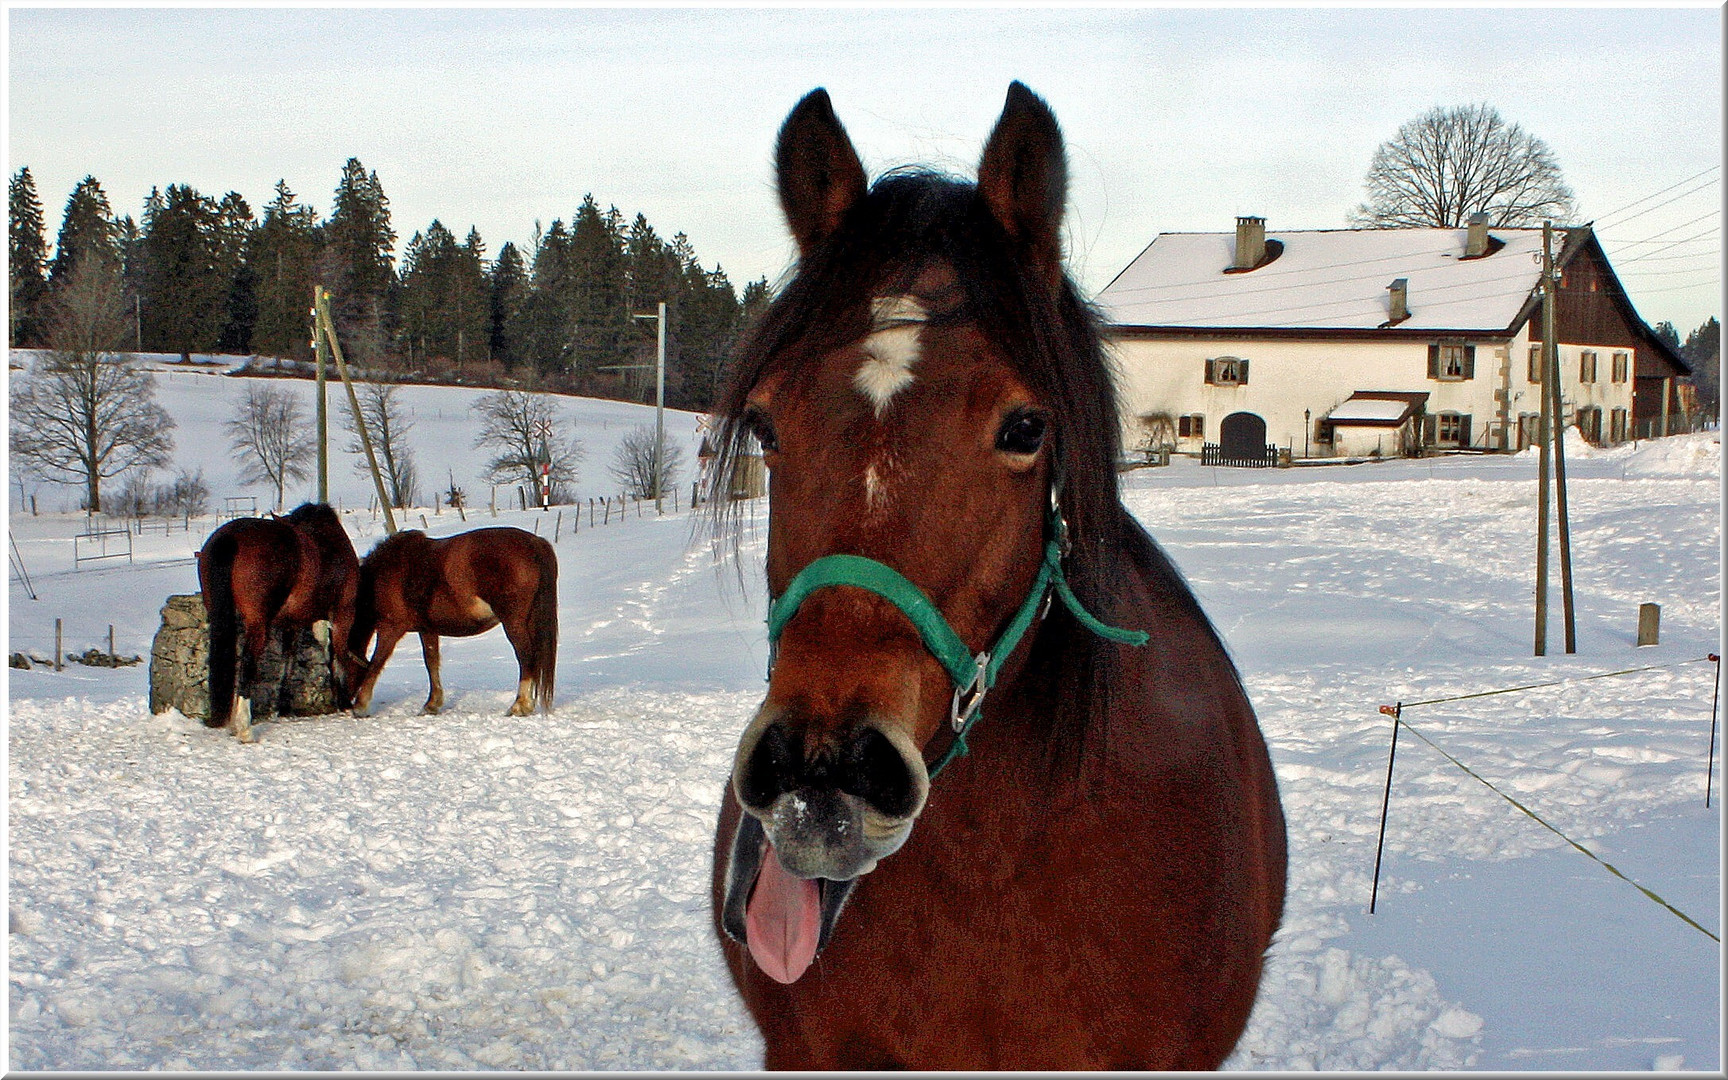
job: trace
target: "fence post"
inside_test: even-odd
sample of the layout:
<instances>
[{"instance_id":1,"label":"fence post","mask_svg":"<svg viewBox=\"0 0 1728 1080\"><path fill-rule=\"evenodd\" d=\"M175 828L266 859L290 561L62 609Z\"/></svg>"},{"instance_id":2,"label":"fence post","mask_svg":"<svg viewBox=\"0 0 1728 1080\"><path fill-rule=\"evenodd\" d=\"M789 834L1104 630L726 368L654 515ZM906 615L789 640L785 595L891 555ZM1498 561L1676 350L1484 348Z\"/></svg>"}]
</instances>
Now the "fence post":
<instances>
[{"instance_id":1,"label":"fence post","mask_svg":"<svg viewBox=\"0 0 1728 1080\"><path fill-rule=\"evenodd\" d=\"M115 645L115 636L113 624L108 624L108 635L109 653L110 659L116 659L117 655Z\"/></svg>"},{"instance_id":2,"label":"fence post","mask_svg":"<svg viewBox=\"0 0 1728 1080\"><path fill-rule=\"evenodd\" d=\"M55 626L54 668L57 672L62 670L62 658L63 624L61 618L56 618Z\"/></svg>"},{"instance_id":3,"label":"fence post","mask_svg":"<svg viewBox=\"0 0 1728 1080\"><path fill-rule=\"evenodd\" d=\"M555 530L555 534L553 540L554 544L560 539L561 535L562 511L560 510L556 513Z\"/></svg>"},{"instance_id":4,"label":"fence post","mask_svg":"<svg viewBox=\"0 0 1728 1080\"><path fill-rule=\"evenodd\" d=\"M1652 603L1644 603L1640 605L1637 643L1639 647L1658 644L1659 633L1660 605Z\"/></svg>"},{"instance_id":5,"label":"fence post","mask_svg":"<svg viewBox=\"0 0 1728 1080\"><path fill-rule=\"evenodd\" d=\"M1381 706L1380 712L1394 717L1393 735L1389 754L1387 773L1377 847L1369 913L1374 914L1377 901L1377 890L1392 781L1398 731L1401 720L1401 702L1392 707Z\"/></svg>"}]
</instances>

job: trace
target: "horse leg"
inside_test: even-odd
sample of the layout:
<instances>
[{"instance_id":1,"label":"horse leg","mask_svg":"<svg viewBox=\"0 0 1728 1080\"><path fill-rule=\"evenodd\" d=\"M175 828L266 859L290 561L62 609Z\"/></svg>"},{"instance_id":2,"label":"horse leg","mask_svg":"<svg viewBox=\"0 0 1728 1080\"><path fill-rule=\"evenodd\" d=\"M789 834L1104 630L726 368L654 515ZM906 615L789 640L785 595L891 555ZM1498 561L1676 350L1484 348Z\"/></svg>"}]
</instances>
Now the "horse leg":
<instances>
[{"instance_id":1,"label":"horse leg","mask_svg":"<svg viewBox=\"0 0 1728 1080\"><path fill-rule=\"evenodd\" d=\"M423 656L430 682L429 696L423 711L427 714L435 715L440 712L444 701L444 697L441 680L440 644L438 635L430 632L421 632L420 636L422 645Z\"/></svg>"},{"instance_id":2,"label":"horse leg","mask_svg":"<svg viewBox=\"0 0 1728 1080\"><path fill-rule=\"evenodd\" d=\"M258 668L268 644L269 629L263 619L246 620L244 630L245 652L237 685L235 706L227 729L243 744L255 741L251 730L252 705L250 694L257 677Z\"/></svg>"},{"instance_id":3,"label":"horse leg","mask_svg":"<svg viewBox=\"0 0 1728 1080\"><path fill-rule=\"evenodd\" d=\"M391 625L381 624L378 628L375 648L364 678L354 694L352 712L354 716L361 717L367 715L376 682L393 650L406 631Z\"/></svg>"},{"instance_id":4,"label":"horse leg","mask_svg":"<svg viewBox=\"0 0 1728 1080\"><path fill-rule=\"evenodd\" d=\"M529 716L533 710L533 695L534 677L532 657L532 643L529 629L522 618L504 619L503 624L508 639L518 660L519 670L519 685L516 697L507 713L508 716Z\"/></svg>"}]
</instances>

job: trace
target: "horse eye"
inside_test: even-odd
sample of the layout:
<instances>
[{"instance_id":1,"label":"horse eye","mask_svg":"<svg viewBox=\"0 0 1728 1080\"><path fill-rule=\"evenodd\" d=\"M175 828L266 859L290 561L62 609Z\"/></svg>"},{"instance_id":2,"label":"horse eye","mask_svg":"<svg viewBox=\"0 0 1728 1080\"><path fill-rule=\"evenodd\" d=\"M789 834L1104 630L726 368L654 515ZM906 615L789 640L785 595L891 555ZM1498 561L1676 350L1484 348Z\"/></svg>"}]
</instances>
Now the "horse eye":
<instances>
[{"instance_id":1,"label":"horse eye","mask_svg":"<svg viewBox=\"0 0 1728 1080\"><path fill-rule=\"evenodd\" d=\"M997 436L996 446L999 451L1020 455L1035 454L1040 448L1046 432L1047 425L1046 418L1037 412L1016 411L1005 420Z\"/></svg>"},{"instance_id":2,"label":"horse eye","mask_svg":"<svg viewBox=\"0 0 1728 1080\"><path fill-rule=\"evenodd\" d=\"M764 453L773 452L778 449L777 435L772 423L762 410L753 406L746 410L743 421L747 429L760 445Z\"/></svg>"}]
</instances>

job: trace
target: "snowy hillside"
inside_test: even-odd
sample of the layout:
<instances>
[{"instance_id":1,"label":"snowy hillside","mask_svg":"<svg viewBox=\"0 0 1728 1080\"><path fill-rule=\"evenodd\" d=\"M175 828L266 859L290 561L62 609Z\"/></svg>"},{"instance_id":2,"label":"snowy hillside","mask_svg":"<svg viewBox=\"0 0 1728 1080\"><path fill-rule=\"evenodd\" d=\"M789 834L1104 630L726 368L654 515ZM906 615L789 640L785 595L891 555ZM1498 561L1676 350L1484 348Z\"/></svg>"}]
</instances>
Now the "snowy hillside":
<instances>
[{"instance_id":1,"label":"snowy hillside","mask_svg":"<svg viewBox=\"0 0 1728 1080\"><path fill-rule=\"evenodd\" d=\"M9 1069L740 1069L760 1066L760 1043L723 970L709 924L707 886L713 820L737 737L761 693L765 658L759 587L764 504L744 548L746 588L692 539L688 510L559 532L561 640L556 709L550 717L504 718L516 672L502 633L444 642L445 714L420 716L427 681L415 647L400 647L378 687L375 716L266 721L249 747L176 714L148 715L145 667L8 671ZM1207 469L1185 460L1127 475L1124 499L1185 572L1234 653L1271 745L1290 828L1290 897L1255 1015L1230 1066L1253 1069L1720 1069L1720 945L1588 859L1407 732L1400 740L1376 913L1367 913L1391 725L1380 706L1560 680L1564 685L1406 710L1411 728L1719 936L1721 802L1703 808L1714 665L1696 661L1719 648L1720 445L1705 434L1568 456L1580 648L1561 655L1557 568L1548 658L1531 657L1534 458L1471 458L1273 471ZM10 582L7 650L47 654L60 617L69 653L94 646L147 655L163 597L197 589L190 556L214 522L134 538L134 560L73 567L77 513L18 514L15 476L10 529L40 600ZM218 499L234 486L218 427L236 380L164 371L159 393L177 420L181 465L202 465ZM482 491L463 389L414 388L416 450L429 479L447 467ZM579 489L599 477L616 436L653 416L641 406L572 401L566 407L589 451ZM360 550L379 536L360 476L331 470ZM468 521L427 514L434 534L497 522L551 533L550 514L483 508ZM1634 649L1639 603L1662 604L1662 644Z\"/></svg>"}]
</instances>

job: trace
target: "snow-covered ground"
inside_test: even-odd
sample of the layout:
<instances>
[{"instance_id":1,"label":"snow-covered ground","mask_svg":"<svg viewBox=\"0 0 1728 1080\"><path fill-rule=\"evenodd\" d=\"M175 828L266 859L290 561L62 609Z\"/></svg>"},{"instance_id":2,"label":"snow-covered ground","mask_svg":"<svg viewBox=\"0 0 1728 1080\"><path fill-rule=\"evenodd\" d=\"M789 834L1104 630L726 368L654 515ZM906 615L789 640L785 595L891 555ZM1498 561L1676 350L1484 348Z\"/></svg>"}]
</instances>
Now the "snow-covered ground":
<instances>
[{"instance_id":1,"label":"snow-covered ground","mask_svg":"<svg viewBox=\"0 0 1728 1080\"><path fill-rule=\"evenodd\" d=\"M9 1069L734 1069L760 1066L760 1043L718 960L706 898L711 829L736 737L763 689L761 530L743 544L747 587L692 540L689 514L651 511L559 537L562 636L555 712L506 719L516 672L502 633L444 642L446 713L419 716L426 686L417 648L399 648L377 691L377 716L266 721L249 747L176 714L148 714L145 667L8 671ZM1367 913L1391 725L1378 706L1565 679L1562 686L1407 709L1406 722L1579 843L1720 935L1720 804L1703 808L1714 664L1693 661L1719 649L1720 445L1704 434L1605 451L1568 447L1579 653L1563 655L1556 558L1549 657L1532 657L1534 455L1261 471L1202 468L1188 460L1127 475L1124 498L1188 575L1240 664L1277 764L1291 840L1290 898L1256 1012L1231 1066L1258 1069L1721 1069L1721 946L1575 850L1412 736L1400 737L1376 914ZM190 555L215 522L135 538L134 561L72 566L77 513L52 513L43 488L36 517L20 513L14 476L10 528L40 600L10 583L7 651L51 652L55 618L64 619L67 652L104 647L110 623L121 654L147 654L164 596L197 589ZM202 465L217 497L238 493L218 427L237 380L179 372L157 376L186 464ZM412 388L423 474L481 487L465 389ZM571 401L567 409L589 450L578 489L600 495L611 444L653 414L640 406ZM382 533L342 455L331 479L362 553ZM1639 603L1662 604L1662 645L1634 648ZM551 533L550 515L501 509L495 521ZM427 514L434 534L495 522L484 506L467 521ZM1582 677L1637 666L1656 670L1585 682Z\"/></svg>"}]
</instances>

